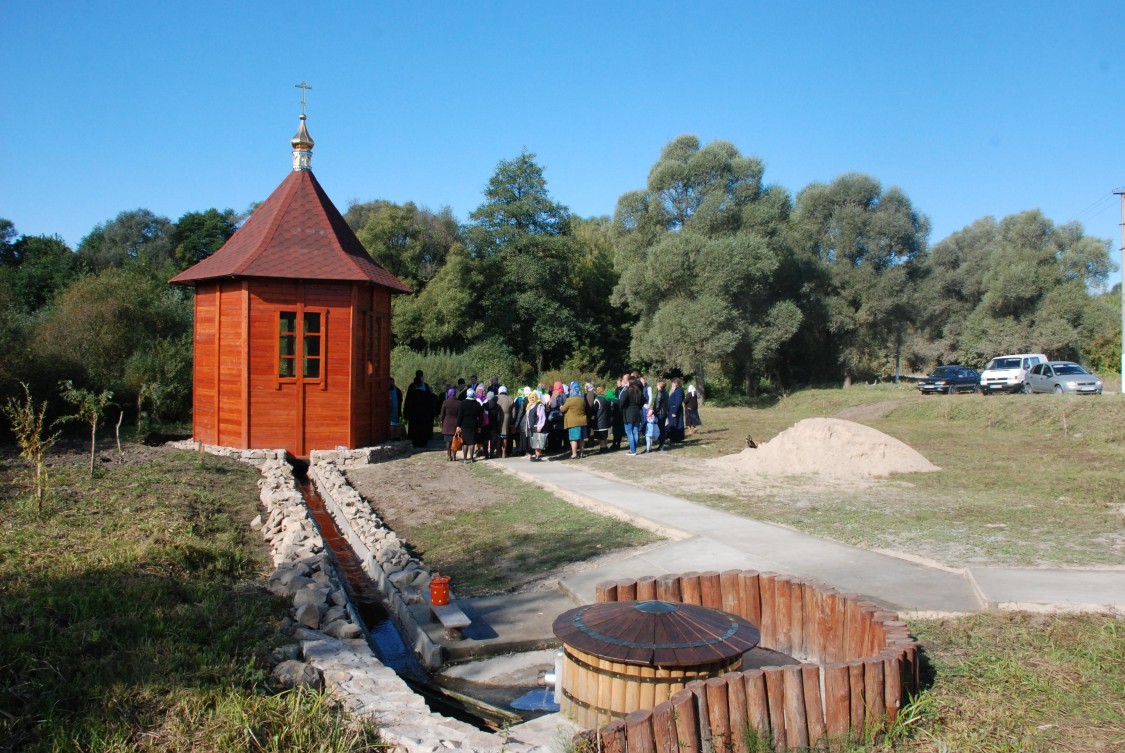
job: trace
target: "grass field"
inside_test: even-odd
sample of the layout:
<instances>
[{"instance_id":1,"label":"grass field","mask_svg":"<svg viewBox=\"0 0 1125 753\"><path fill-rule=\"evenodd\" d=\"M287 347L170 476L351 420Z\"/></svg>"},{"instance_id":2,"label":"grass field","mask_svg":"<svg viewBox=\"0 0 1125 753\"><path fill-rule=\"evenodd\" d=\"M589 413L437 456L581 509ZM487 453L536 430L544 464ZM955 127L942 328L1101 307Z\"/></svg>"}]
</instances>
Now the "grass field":
<instances>
[{"instance_id":1,"label":"grass field","mask_svg":"<svg viewBox=\"0 0 1125 753\"><path fill-rule=\"evenodd\" d=\"M614 455L584 461L633 482L759 519L784 524L806 532L860 546L921 554L955 567L968 564L1080 566L1125 565L1125 399L1119 395L1091 397L1005 395L985 397L970 395L921 397L908 386L883 386L801 391L764 408L703 408L703 431L679 450L624 464ZM762 484L760 489L733 488L726 492L693 490L693 483L676 483L676 472L692 463L743 450L747 433L764 442L803 418L835 415L873 405L873 417L856 419L907 443L943 469L939 472L898 475L877 483L810 491L800 482Z\"/></svg>"},{"instance_id":2,"label":"grass field","mask_svg":"<svg viewBox=\"0 0 1125 753\"><path fill-rule=\"evenodd\" d=\"M0 463L0 751L354 751L375 749L377 732L342 715L317 693L275 693L270 684L268 653L282 642L278 629L287 605L261 587L267 573L262 538L247 525L257 511L256 469L209 456L202 465L193 453L169 454L131 447L126 454L141 453L136 463L103 465L91 479L82 454L52 458L50 469L54 493L42 516L36 515L27 482L28 468L7 453Z\"/></svg>"}]
</instances>

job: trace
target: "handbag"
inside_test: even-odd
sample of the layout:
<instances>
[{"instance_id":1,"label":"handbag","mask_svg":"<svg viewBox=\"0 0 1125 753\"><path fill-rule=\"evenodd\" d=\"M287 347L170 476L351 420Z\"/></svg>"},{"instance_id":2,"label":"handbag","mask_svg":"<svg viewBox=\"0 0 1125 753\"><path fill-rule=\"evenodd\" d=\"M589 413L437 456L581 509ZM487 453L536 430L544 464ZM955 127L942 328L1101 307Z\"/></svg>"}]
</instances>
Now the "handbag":
<instances>
[{"instance_id":1,"label":"handbag","mask_svg":"<svg viewBox=\"0 0 1125 753\"><path fill-rule=\"evenodd\" d=\"M456 452L462 449L464 442L460 428L458 428L451 441L450 447L452 452Z\"/></svg>"}]
</instances>

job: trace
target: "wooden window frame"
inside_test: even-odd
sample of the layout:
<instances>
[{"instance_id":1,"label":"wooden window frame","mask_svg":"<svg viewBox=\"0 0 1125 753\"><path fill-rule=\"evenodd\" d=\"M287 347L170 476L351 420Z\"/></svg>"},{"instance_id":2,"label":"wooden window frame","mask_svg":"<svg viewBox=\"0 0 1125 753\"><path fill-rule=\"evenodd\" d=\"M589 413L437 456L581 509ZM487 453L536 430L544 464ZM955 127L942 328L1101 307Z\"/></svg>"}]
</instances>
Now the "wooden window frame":
<instances>
[{"instance_id":1,"label":"wooden window frame","mask_svg":"<svg viewBox=\"0 0 1125 753\"><path fill-rule=\"evenodd\" d=\"M327 337L329 322L329 310L324 307L310 307L299 304L295 307L278 308L275 319L275 338L276 388L280 389L282 384L318 384L323 391L327 388L326 369L328 352L327 345ZM315 356L305 354L306 340L305 324L307 314L316 314L320 316L319 331L314 335L320 339ZM293 355L285 355L281 353L281 338L287 335L293 337ZM315 359L319 365L319 374L315 377L304 376L309 359ZM293 372L292 376L283 376L281 372L282 358L291 360ZM282 321L287 314L294 317L294 329L291 333L282 329Z\"/></svg>"}]
</instances>

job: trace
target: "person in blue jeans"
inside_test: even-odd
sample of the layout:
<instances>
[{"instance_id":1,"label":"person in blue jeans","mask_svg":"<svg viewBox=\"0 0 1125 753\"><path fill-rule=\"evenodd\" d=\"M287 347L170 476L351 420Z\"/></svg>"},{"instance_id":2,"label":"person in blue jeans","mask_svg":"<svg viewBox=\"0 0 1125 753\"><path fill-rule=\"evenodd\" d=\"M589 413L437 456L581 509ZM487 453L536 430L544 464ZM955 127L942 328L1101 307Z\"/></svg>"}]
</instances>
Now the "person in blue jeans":
<instances>
[{"instance_id":1,"label":"person in blue jeans","mask_svg":"<svg viewBox=\"0 0 1125 753\"><path fill-rule=\"evenodd\" d=\"M636 457L640 429L643 417L642 410L645 403L645 398L636 379L631 377L627 388L625 388L620 396L621 409L629 450L627 455Z\"/></svg>"}]
</instances>

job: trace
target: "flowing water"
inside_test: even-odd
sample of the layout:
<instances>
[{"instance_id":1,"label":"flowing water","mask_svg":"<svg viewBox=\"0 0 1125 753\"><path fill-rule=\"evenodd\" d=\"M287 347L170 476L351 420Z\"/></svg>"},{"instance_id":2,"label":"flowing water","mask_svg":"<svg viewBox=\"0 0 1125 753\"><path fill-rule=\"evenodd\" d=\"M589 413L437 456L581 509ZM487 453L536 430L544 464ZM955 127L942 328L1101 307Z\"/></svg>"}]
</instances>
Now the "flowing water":
<instances>
[{"instance_id":1,"label":"flowing water","mask_svg":"<svg viewBox=\"0 0 1125 753\"><path fill-rule=\"evenodd\" d=\"M307 466L294 465L294 475L307 507L314 519L326 546L332 553L350 599L363 624L369 645L382 663L391 668L417 692L424 696L432 710L461 720L483 729L494 729L513 720L488 708L490 704L505 705L525 689L495 693L484 687L472 688L473 684L444 681L439 685L422 666L415 653L405 642L383 604L381 595L364 570L361 561L337 527L322 498L307 475ZM524 712L523 719L543 713Z\"/></svg>"}]
</instances>

